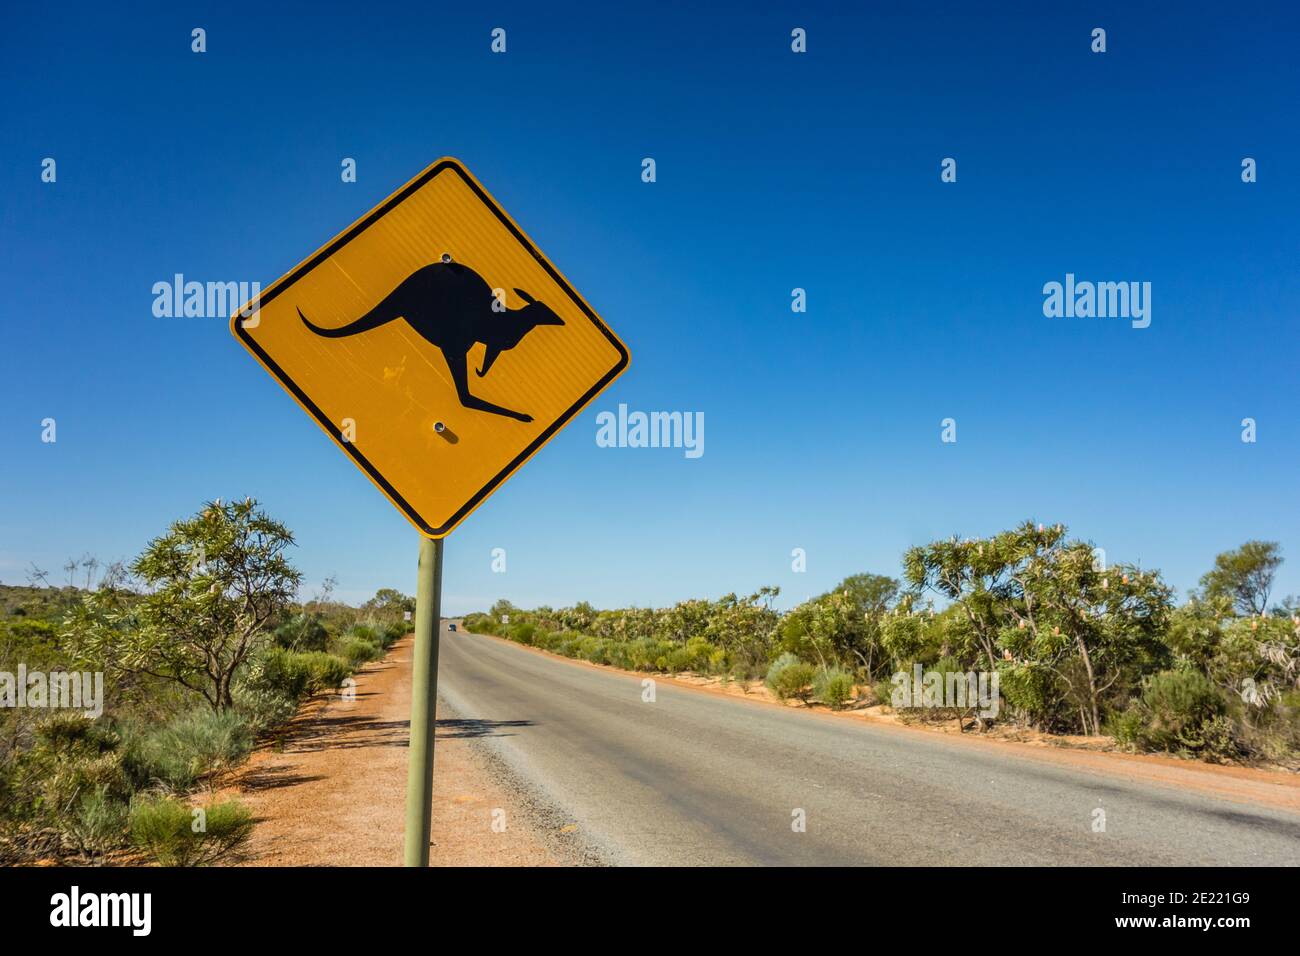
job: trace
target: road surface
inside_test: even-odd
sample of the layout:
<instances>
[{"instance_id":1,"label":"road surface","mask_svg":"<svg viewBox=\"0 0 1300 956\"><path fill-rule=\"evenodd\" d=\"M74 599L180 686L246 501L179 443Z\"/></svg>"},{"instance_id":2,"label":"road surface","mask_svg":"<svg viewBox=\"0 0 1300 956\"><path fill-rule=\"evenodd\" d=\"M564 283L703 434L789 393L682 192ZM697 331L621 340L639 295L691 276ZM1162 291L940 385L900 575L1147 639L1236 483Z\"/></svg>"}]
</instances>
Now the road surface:
<instances>
[{"instance_id":1,"label":"road surface","mask_svg":"<svg viewBox=\"0 0 1300 956\"><path fill-rule=\"evenodd\" d=\"M1044 864L1108 865L1294 865L1300 862L1300 815L1280 809L998 751L1004 748L732 699L657 681L653 703L643 701L643 677L578 665L482 636L445 631L440 642L440 693L461 719L483 722L480 739L537 797L571 819L587 842L609 863L640 865L910 865L985 866ZM1095 831L1099 810L1104 812L1104 832Z\"/></svg>"}]
</instances>

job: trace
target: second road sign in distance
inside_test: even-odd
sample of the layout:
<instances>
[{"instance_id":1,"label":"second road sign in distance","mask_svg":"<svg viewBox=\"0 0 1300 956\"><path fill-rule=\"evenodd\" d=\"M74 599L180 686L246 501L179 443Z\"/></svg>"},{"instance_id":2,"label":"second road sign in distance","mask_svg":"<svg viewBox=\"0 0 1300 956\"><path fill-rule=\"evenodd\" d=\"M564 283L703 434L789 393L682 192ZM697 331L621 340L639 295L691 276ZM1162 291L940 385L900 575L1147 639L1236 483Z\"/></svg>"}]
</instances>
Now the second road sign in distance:
<instances>
[{"instance_id":1,"label":"second road sign in distance","mask_svg":"<svg viewBox=\"0 0 1300 956\"><path fill-rule=\"evenodd\" d=\"M232 317L232 332L426 537L443 538L626 368L630 357L626 347L469 172L455 159L440 159L261 294L255 314Z\"/></svg>"}]
</instances>

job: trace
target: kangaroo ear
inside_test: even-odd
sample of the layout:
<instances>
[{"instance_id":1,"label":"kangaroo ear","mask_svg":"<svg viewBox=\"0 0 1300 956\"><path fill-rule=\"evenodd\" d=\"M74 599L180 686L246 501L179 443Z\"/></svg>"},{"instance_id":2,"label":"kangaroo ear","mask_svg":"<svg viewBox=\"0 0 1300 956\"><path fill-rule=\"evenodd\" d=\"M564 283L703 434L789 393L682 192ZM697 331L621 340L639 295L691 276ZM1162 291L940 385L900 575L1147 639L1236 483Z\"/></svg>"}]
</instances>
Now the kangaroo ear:
<instances>
[{"instance_id":1,"label":"kangaroo ear","mask_svg":"<svg viewBox=\"0 0 1300 956\"><path fill-rule=\"evenodd\" d=\"M533 304L536 300L529 294L521 289L515 288L513 292L528 304Z\"/></svg>"}]
</instances>

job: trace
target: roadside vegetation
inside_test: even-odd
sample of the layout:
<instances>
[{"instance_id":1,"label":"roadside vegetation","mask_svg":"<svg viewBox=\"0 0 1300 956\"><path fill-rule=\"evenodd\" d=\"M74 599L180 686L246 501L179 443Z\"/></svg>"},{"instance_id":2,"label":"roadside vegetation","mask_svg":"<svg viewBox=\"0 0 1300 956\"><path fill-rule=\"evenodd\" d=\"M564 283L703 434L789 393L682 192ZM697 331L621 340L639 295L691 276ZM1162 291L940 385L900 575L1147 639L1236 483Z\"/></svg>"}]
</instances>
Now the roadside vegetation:
<instances>
[{"instance_id":1,"label":"roadside vegetation","mask_svg":"<svg viewBox=\"0 0 1300 956\"><path fill-rule=\"evenodd\" d=\"M245 845L254 826L249 811L236 801L217 801L213 795L224 775L241 764L260 738L273 738L307 696L339 687L360 665L377 658L406 631L405 614L414 610L414 600L387 588L357 609L332 600L332 581L307 603L295 602L301 576L287 558L293 535L251 501L211 503L154 539L130 565L102 565L92 557L68 561L63 586L51 585L48 572L32 567L29 587L0 587L0 671L14 676L21 664L27 671L103 673L102 713L91 717L78 710L7 706L0 709L0 864L45 860L203 865L229 858Z\"/></svg>"},{"instance_id":2,"label":"roadside vegetation","mask_svg":"<svg viewBox=\"0 0 1300 956\"><path fill-rule=\"evenodd\" d=\"M1127 564L1110 565L1091 543L1069 538L1065 527L1026 524L983 539L948 539L908 550L899 578L863 573L784 613L772 607L779 589L766 586L749 595L685 601L670 608L598 610L585 602L569 608L520 610L504 600L464 620L465 627L578 659L637 671L707 675L748 688L761 683L782 700L839 708L892 703L896 675L912 673L915 666L944 675L996 674L1000 693L996 717L980 715L981 707L899 707L906 720L951 720L982 730L1001 724L1058 735L1110 736L1121 749L1167 752L1214 761L1261 762L1300 770L1300 601L1272 599L1273 578L1282 561L1279 544L1254 540L1217 557L1194 591L1180 604L1158 571Z\"/></svg>"}]
</instances>

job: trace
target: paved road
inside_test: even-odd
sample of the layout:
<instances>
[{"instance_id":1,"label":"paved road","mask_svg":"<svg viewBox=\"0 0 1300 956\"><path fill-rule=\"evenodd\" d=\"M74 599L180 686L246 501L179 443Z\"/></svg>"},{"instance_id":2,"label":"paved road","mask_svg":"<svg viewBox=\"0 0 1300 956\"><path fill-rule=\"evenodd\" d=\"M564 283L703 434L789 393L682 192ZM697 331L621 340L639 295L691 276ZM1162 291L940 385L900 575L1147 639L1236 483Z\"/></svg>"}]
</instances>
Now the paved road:
<instances>
[{"instance_id":1,"label":"paved road","mask_svg":"<svg viewBox=\"0 0 1300 956\"><path fill-rule=\"evenodd\" d=\"M440 646L440 692L460 718L484 722L482 740L541 798L567 815L610 862L624 864L956 865L981 866L1033 864L1236 865L1300 863L1300 815L1048 763L958 741L731 700L658 682L655 703L642 702L642 678L573 664L488 638L444 631ZM1094 809L1105 810L1105 833L1093 833ZM803 811L807 830L794 831L795 811Z\"/></svg>"}]
</instances>

